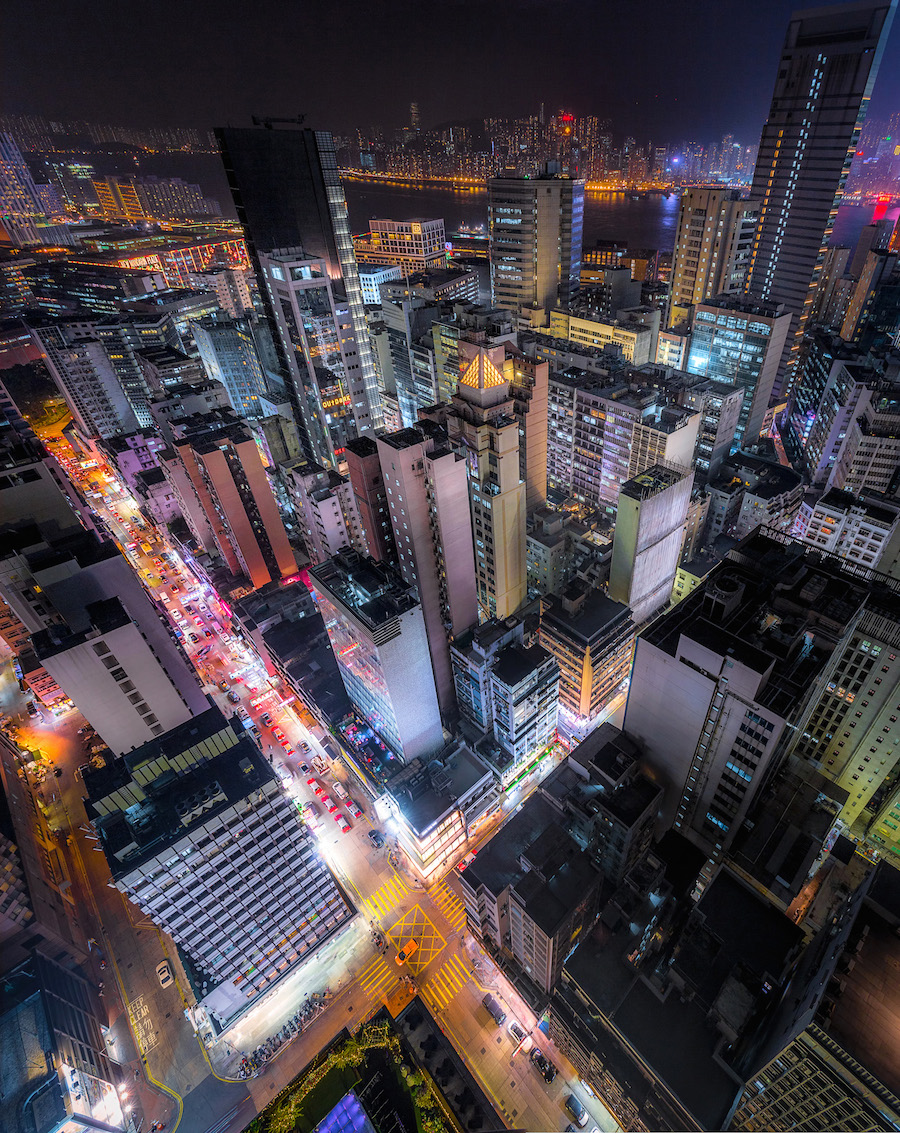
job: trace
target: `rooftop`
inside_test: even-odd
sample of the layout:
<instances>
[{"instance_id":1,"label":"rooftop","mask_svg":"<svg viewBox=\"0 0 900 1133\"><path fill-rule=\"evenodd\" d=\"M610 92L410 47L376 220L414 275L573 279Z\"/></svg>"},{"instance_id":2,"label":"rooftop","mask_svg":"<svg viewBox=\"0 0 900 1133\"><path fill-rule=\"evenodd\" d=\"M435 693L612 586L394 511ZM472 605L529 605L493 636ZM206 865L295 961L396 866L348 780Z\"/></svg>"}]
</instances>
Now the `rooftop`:
<instances>
[{"instance_id":1,"label":"rooftop","mask_svg":"<svg viewBox=\"0 0 900 1133\"><path fill-rule=\"evenodd\" d=\"M620 489L620 494L638 500L645 500L657 495L678 484L688 476L689 472L682 470L677 470L657 464L647 469L634 478L625 482Z\"/></svg>"},{"instance_id":2,"label":"rooftop","mask_svg":"<svg viewBox=\"0 0 900 1133\"><path fill-rule=\"evenodd\" d=\"M574 581L565 590L562 597L553 596L546 600L541 619L542 629L545 623L570 638L587 645L594 644L615 625L626 619L630 621L631 615L628 607L611 599L599 589L590 589L585 596L582 585Z\"/></svg>"},{"instance_id":3,"label":"rooftop","mask_svg":"<svg viewBox=\"0 0 900 1133\"><path fill-rule=\"evenodd\" d=\"M314 585L322 590L326 597L341 604L372 631L387 622L420 606L415 589L406 584L392 568L346 548L330 559L310 569Z\"/></svg>"},{"instance_id":4,"label":"rooftop","mask_svg":"<svg viewBox=\"0 0 900 1133\"><path fill-rule=\"evenodd\" d=\"M536 672L552 658L549 652L536 644L528 648L519 644L513 644L506 647L499 652L493 671L494 677L508 687L514 687Z\"/></svg>"},{"instance_id":5,"label":"rooftop","mask_svg":"<svg viewBox=\"0 0 900 1133\"><path fill-rule=\"evenodd\" d=\"M529 867L513 885L511 891L517 902L546 936L553 936L598 880L598 874L590 859L561 825L554 822L544 829L522 854L522 860Z\"/></svg>"},{"instance_id":6,"label":"rooftop","mask_svg":"<svg viewBox=\"0 0 900 1133\"><path fill-rule=\"evenodd\" d=\"M420 837L426 833L478 784L491 774L484 762L462 742L457 747L441 758L425 763L417 757L394 774L387 785L388 791L402 812L406 823Z\"/></svg>"},{"instance_id":7,"label":"rooftop","mask_svg":"<svg viewBox=\"0 0 900 1133\"><path fill-rule=\"evenodd\" d=\"M533 795L515 815L499 830L495 833L470 864L463 876L464 883L476 891L482 886L495 896L499 894L519 877L522 871L520 860L522 854L544 830L556 822L560 813L547 799L539 795Z\"/></svg>"}]
</instances>

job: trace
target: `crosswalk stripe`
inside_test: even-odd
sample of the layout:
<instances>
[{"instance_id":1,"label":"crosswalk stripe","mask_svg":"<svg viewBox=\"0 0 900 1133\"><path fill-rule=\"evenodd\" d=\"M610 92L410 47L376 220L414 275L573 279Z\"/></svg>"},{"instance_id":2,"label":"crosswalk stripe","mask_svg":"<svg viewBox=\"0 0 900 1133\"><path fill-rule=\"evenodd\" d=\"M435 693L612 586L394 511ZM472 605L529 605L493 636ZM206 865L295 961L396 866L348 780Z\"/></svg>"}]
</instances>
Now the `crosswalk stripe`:
<instances>
[{"instance_id":1,"label":"crosswalk stripe","mask_svg":"<svg viewBox=\"0 0 900 1133\"><path fill-rule=\"evenodd\" d=\"M464 961L458 956L454 954L444 965L428 984L426 989L442 1007L446 1007L465 985L469 978L469 973L465 967Z\"/></svg>"},{"instance_id":2,"label":"crosswalk stripe","mask_svg":"<svg viewBox=\"0 0 900 1133\"><path fill-rule=\"evenodd\" d=\"M385 883L368 898L367 904L372 908L375 916L385 916L394 908L403 901L410 891L401 878L396 875Z\"/></svg>"}]
</instances>

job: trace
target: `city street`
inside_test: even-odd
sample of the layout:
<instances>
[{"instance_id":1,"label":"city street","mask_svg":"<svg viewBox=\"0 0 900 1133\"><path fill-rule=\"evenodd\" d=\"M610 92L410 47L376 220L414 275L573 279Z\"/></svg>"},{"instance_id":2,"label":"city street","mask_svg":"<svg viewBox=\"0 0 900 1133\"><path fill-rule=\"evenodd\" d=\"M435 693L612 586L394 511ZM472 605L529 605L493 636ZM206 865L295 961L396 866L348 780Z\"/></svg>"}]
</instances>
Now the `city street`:
<instances>
[{"instance_id":1,"label":"city street","mask_svg":"<svg viewBox=\"0 0 900 1133\"><path fill-rule=\"evenodd\" d=\"M259 745L310 822L321 853L360 913L353 923L216 1037L196 1003L172 942L111 886L106 860L86 819L78 769L86 760L82 718L75 710L56 721L46 709L34 720L19 716L22 734L63 770L53 820L66 837L66 851L98 944L111 963L107 982L113 1056L126 1063L139 1057L147 1080L169 1095L149 1117L189 1133L236 1133L343 1027L355 1028L384 1002L396 1009L418 992L510 1126L531 1129L564 1129L570 1120L561 1103L573 1089L588 1108L597 1129L617 1129L613 1118L578 1083L577 1075L537 1027L538 1021L469 935L452 862L449 874L428 890L389 860L390 838L377 850L367 836L375 823L374 803L342 760L332 761L321 743L322 730L232 631L227 609L210 588L199 583L138 512L135 503L102 467L84 468L61 446L56 452L81 490L103 493L90 503L103 517L164 616L168 616L209 695L227 715L238 712L259 731ZM279 1030L312 992L331 991L327 1004L292 1042L282 1047L256 1078L236 1081L241 1058ZM485 842L559 762L556 754L510 794L501 810L480 826L471 849ZM556 1080L548 1086L527 1055L534 1044L560 1069ZM489 990L506 1005L508 1023L498 1029L480 1002ZM168 988L160 987L155 967L167 958L176 977ZM404 966L396 964L397 952L412 938L419 947ZM528 1036L519 1047L507 1027L515 1018ZM385 949L377 949L373 932L381 933ZM342 802L336 781L350 797Z\"/></svg>"}]
</instances>

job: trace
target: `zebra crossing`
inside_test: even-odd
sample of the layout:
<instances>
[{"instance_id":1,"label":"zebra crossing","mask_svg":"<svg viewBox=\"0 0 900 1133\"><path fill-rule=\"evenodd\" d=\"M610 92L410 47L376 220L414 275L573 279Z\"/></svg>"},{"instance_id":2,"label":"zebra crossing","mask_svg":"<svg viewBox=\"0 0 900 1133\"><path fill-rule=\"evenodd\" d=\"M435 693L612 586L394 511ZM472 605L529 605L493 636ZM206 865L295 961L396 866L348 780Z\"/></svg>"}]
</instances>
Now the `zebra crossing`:
<instances>
[{"instance_id":1,"label":"zebra crossing","mask_svg":"<svg viewBox=\"0 0 900 1133\"><path fill-rule=\"evenodd\" d=\"M387 915L403 901L410 894L409 886L396 874L384 884L363 902L371 918L379 919Z\"/></svg>"},{"instance_id":2,"label":"zebra crossing","mask_svg":"<svg viewBox=\"0 0 900 1133\"><path fill-rule=\"evenodd\" d=\"M385 994L389 986L398 980L398 973L395 966L389 966L383 957L378 957L365 968L358 978L359 985L370 998L380 998Z\"/></svg>"},{"instance_id":3,"label":"zebra crossing","mask_svg":"<svg viewBox=\"0 0 900 1133\"><path fill-rule=\"evenodd\" d=\"M464 904L454 891L445 884L441 884L431 894L431 898L434 904L439 910L453 931L458 931L464 926L466 919L466 912Z\"/></svg>"},{"instance_id":4,"label":"zebra crossing","mask_svg":"<svg viewBox=\"0 0 900 1133\"><path fill-rule=\"evenodd\" d=\"M470 974L466 967L465 962L459 955L453 955L429 981L423 989L423 995L432 1001L438 1010L446 1008L470 978Z\"/></svg>"}]
</instances>

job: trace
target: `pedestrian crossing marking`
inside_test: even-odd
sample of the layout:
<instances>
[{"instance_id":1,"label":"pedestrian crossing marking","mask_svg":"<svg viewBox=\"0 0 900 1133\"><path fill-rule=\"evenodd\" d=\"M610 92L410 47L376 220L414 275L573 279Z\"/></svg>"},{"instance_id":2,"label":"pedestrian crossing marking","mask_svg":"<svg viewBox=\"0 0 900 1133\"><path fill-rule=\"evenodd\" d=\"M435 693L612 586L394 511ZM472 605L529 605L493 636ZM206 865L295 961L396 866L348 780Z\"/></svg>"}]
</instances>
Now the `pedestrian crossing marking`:
<instances>
[{"instance_id":1,"label":"pedestrian crossing marking","mask_svg":"<svg viewBox=\"0 0 900 1133\"><path fill-rule=\"evenodd\" d=\"M411 939L415 940L418 947L404 967L414 976L425 970L433 959L439 954L446 944L445 939L426 915L419 904L405 913L387 932L387 939L399 950Z\"/></svg>"},{"instance_id":2,"label":"pedestrian crossing marking","mask_svg":"<svg viewBox=\"0 0 900 1133\"><path fill-rule=\"evenodd\" d=\"M389 984L398 978L398 973L390 967L383 958L378 958L369 965L359 977L359 984L368 996L374 998L382 995Z\"/></svg>"},{"instance_id":3,"label":"pedestrian crossing marking","mask_svg":"<svg viewBox=\"0 0 900 1133\"><path fill-rule=\"evenodd\" d=\"M380 918L388 914L407 897L410 891L406 884L398 875L395 875L366 899L365 904L367 908L375 918Z\"/></svg>"},{"instance_id":4,"label":"pedestrian crossing marking","mask_svg":"<svg viewBox=\"0 0 900 1133\"><path fill-rule=\"evenodd\" d=\"M460 956L454 955L449 959L428 983L423 990L425 994L431 997L439 1010L447 1007L470 978L470 973L466 967L465 962Z\"/></svg>"},{"instance_id":5,"label":"pedestrian crossing marking","mask_svg":"<svg viewBox=\"0 0 900 1133\"><path fill-rule=\"evenodd\" d=\"M466 921L466 911L463 903L457 894L443 884L435 890L432 895L433 902L441 912L447 922L453 930L460 929Z\"/></svg>"}]
</instances>

